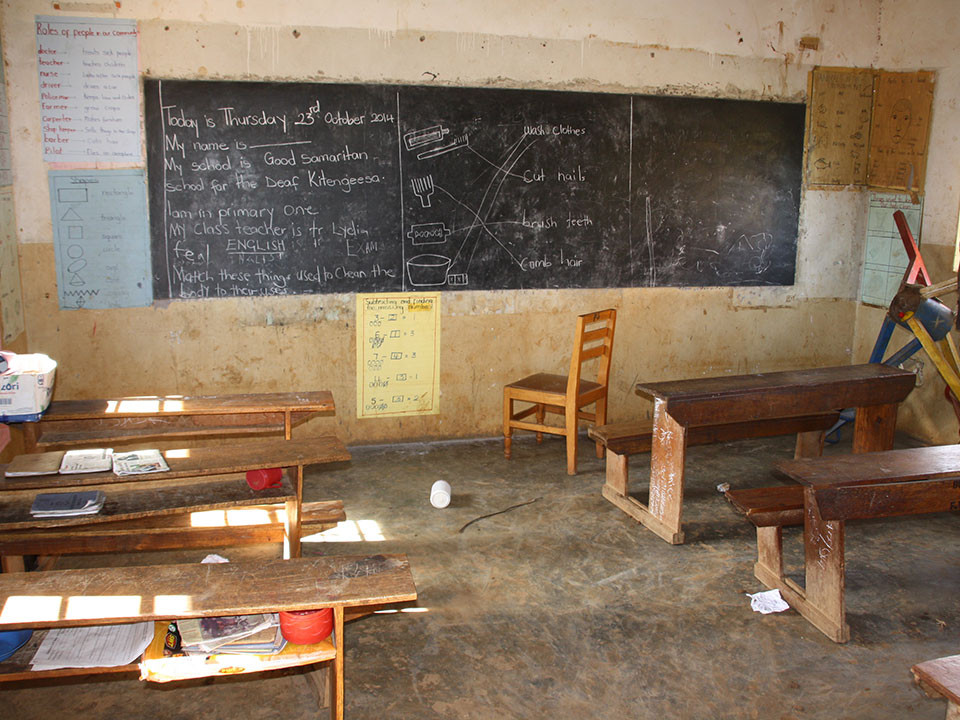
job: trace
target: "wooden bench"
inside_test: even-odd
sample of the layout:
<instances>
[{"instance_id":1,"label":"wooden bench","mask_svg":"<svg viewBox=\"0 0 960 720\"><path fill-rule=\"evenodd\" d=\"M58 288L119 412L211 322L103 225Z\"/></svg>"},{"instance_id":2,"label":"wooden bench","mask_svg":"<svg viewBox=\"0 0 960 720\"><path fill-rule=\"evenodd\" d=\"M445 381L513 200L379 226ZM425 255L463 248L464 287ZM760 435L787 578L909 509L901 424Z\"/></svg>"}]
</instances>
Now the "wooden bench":
<instances>
[{"instance_id":1,"label":"wooden bench","mask_svg":"<svg viewBox=\"0 0 960 720\"><path fill-rule=\"evenodd\" d=\"M23 423L25 448L29 452L65 447L125 444L147 440L281 433L287 439L292 438L292 428L319 414L332 415L336 409L330 391L310 391L206 396L152 396L53 401L38 423Z\"/></svg>"},{"instance_id":2,"label":"wooden bench","mask_svg":"<svg viewBox=\"0 0 960 720\"><path fill-rule=\"evenodd\" d=\"M915 665L911 668L915 681L930 697L947 699L947 707L945 720L960 720L960 654L923 662Z\"/></svg>"},{"instance_id":3,"label":"wooden bench","mask_svg":"<svg viewBox=\"0 0 960 720\"><path fill-rule=\"evenodd\" d=\"M407 558L403 555L318 557L256 562L86 569L0 575L0 630L39 628L29 643L0 665L0 682L140 671L138 664L105 668L69 668L33 672L29 665L46 629L51 628L158 621L161 630L170 620L329 608L334 609L334 632L330 639L307 662L323 662L328 669L327 682L321 682L312 671L307 677L321 695L329 683L332 687L329 704L332 718L343 718L344 680L343 625L346 613L363 614L364 610L418 598ZM221 663L211 663L208 675L221 674ZM256 666L245 665L230 672L257 672Z\"/></svg>"},{"instance_id":4,"label":"wooden bench","mask_svg":"<svg viewBox=\"0 0 960 720\"><path fill-rule=\"evenodd\" d=\"M614 461L612 471L609 463L602 496L671 544L683 543L682 514L686 452L688 444L785 432L797 418L818 417L847 408L857 408L854 442L854 452L881 450L892 446L898 403L908 395L916 381L912 373L881 365L869 364L781 372L707 378L637 385L637 393L651 398L654 404L648 505L630 496L627 488L626 455L608 454ZM823 430L803 430L798 446L799 454L820 454Z\"/></svg>"},{"instance_id":5,"label":"wooden bench","mask_svg":"<svg viewBox=\"0 0 960 720\"><path fill-rule=\"evenodd\" d=\"M798 483L793 490L791 486L727 491L727 498L757 526L758 558L754 568L756 577L768 587L779 589L783 598L812 624L837 643L849 640L849 627L845 618L845 521L960 510L960 445L950 445L818 458L805 458L775 463L776 472ZM783 567L782 526L804 525L804 587L785 576Z\"/></svg>"},{"instance_id":6,"label":"wooden bench","mask_svg":"<svg viewBox=\"0 0 960 720\"><path fill-rule=\"evenodd\" d=\"M127 551L182 547L215 546L257 541L261 537L277 538L282 529L285 556L299 557L302 528L303 466L350 460L350 454L335 436L291 440L264 439L239 445L163 451L170 471L120 477L110 472L67 475L41 475L5 478L0 486L0 554L5 572L24 569L22 555ZM74 489L100 489L108 498L101 513L89 516L58 518L33 518L28 511L38 491L53 492ZM277 467L285 469L281 487L253 491L246 481L246 471ZM241 516L229 517L236 509L279 504L285 511L261 518L263 527L255 530L241 523ZM16 457L9 467L23 465L59 467L59 451ZM342 504L311 507L313 525L328 525L342 515ZM206 527L199 525L197 513L215 512ZM250 510L243 514L248 518L257 516ZM217 512L221 513L218 527Z\"/></svg>"},{"instance_id":7,"label":"wooden bench","mask_svg":"<svg viewBox=\"0 0 960 720\"><path fill-rule=\"evenodd\" d=\"M690 427L687 438L687 446L711 444L758 437L768 437L797 433L795 457L816 456L822 452L824 434L837 420L839 412L826 412L809 415L765 420ZM653 420L592 426L588 428L588 436L604 447L606 456L605 485L615 493L624 492L629 483L628 456L652 451Z\"/></svg>"}]
</instances>

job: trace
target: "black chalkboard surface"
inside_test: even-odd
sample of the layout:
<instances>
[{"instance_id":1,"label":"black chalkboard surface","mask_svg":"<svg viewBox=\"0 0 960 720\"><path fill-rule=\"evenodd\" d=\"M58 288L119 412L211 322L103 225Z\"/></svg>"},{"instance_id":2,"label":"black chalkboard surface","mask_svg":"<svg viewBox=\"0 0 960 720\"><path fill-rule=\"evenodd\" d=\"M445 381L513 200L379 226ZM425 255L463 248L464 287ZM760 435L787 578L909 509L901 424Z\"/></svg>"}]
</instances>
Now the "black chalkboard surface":
<instances>
[{"instance_id":1,"label":"black chalkboard surface","mask_svg":"<svg viewBox=\"0 0 960 720\"><path fill-rule=\"evenodd\" d=\"M796 257L804 107L788 104L564 92L371 85L146 80L145 98L154 293L157 298L205 298L310 293L478 289L792 284Z\"/></svg>"}]
</instances>

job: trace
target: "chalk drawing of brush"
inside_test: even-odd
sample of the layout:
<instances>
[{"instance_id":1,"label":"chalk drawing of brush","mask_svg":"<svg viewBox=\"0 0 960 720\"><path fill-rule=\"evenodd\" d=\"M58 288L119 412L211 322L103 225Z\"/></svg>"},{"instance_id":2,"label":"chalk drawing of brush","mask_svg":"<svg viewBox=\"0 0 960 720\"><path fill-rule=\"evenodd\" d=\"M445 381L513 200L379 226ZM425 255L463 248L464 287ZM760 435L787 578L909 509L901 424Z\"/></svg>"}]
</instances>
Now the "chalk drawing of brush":
<instances>
[{"instance_id":1,"label":"chalk drawing of brush","mask_svg":"<svg viewBox=\"0 0 960 720\"><path fill-rule=\"evenodd\" d=\"M434 191L434 187L432 175L428 175L420 178L413 178L411 182L414 194L420 199L423 208L427 208L431 207L431 196Z\"/></svg>"}]
</instances>

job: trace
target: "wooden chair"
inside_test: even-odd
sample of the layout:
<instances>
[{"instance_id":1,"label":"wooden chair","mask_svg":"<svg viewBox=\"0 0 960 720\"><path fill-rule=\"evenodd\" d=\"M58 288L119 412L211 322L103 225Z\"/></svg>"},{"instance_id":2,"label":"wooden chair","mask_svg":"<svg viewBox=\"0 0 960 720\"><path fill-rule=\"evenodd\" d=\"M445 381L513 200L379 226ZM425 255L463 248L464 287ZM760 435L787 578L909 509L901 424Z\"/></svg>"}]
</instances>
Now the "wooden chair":
<instances>
[{"instance_id":1,"label":"wooden chair","mask_svg":"<svg viewBox=\"0 0 960 720\"><path fill-rule=\"evenodd\" d=\"M616 309L603 310L578 316L573 351L568 375L537 373L504 387L503 419L504 453L506 458L511 458L511 436L513 428L537 432L537 441L542 442L543 433L566 436L567 474L576 475L577 459L577 436L578 420L584 419L600 425L606 423L608 384L616 318ZM594 358L598 361L596 382L583 379L583 365ZM562 415L565 419L562 426L544 424L546 412ZM514 401L533 404L515 413ZM595 403L595 412L585 412L583 408ZM597 443L598 457L602 457L602 446ZM535 415L536 422L524 421L531 415Z\"/></svg>"}]
</instances>

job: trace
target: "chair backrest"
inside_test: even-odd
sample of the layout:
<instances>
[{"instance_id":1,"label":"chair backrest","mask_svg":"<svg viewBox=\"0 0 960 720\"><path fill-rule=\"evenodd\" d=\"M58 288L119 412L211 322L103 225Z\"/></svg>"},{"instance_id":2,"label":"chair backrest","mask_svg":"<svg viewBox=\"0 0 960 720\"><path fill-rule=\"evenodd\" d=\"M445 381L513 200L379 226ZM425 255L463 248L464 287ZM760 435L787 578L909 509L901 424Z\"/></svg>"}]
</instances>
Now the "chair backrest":
<instances>
[{"instance_id":1,"label":"chair backrest","mask_svg":"<svg viewBox=\"0 0 960 720\"><path fill-rule=\"evenodd\" d=\"M578 316L567 389L568 398L576 394L582 377L584 364L593 360L598 360L596 376L596 382L605 388L608 383L616 321L616 309L607 309L602 311L588 313Z\"/></svg>"}]
</instances>

